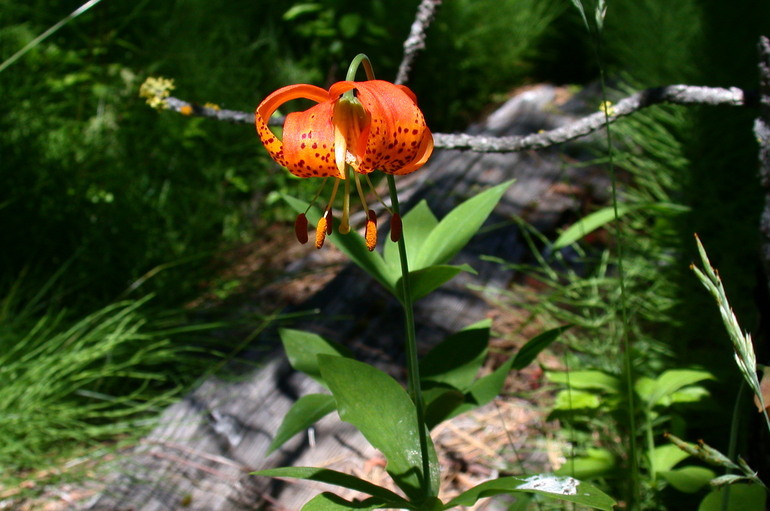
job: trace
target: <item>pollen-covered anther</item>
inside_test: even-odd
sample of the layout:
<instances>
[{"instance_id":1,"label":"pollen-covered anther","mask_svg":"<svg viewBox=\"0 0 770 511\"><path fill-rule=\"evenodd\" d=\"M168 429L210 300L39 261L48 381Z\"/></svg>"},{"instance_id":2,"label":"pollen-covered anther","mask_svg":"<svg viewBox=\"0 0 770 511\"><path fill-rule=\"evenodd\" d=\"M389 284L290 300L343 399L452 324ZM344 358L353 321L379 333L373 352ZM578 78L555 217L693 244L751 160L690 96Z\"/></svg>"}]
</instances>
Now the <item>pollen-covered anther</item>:
<instances>
[{"instance_id":1,"label":"pollen-covered anther","mask_svg":"<svg viewBox=\"0 0 770 511\"><path fill-rule=\"evenodd\" d=\"M295 234L298 241L302 244L307 243L308 239L308 222L307 218L305 214L299 214L295 221Z\"/></svg>"},{"instance_id":2,"label":"pollen-covered anther","mask_svg":"<svg viewBox=\"0 0 770 511\"><path fill-rule=\"evenodd\" d=\"M390 238L392 242L397 242L401 239L402 231L402 222L399 213L393 213L391 220L391 227Z\"/></svg>"},{"instance_id":3,"label":"pollen-covered anther","mask_svg":"<svg viewBox=\"0 0 770 511\"><path fill-rule=\"evenodd\" d=\"M376 246L377 242L377 218L375 212L372 210L368 210L368 217L366 222L365 233L364 237L365 237L366 246L369 251L373 251Z\"/></svg>"},{"instance_id":4,"label":"pollen-covered anther","mask_svg":"<svg viewBox=\"0 0 770 511\"><path fill-rule=\"evenodd\" d=\"M326 215L329 214L330 210L327 210L324 214L319 220L316 228L316 232L315 245L317 249L321 249L324 244L330 224Z\"/></svg>"}]
</instances>

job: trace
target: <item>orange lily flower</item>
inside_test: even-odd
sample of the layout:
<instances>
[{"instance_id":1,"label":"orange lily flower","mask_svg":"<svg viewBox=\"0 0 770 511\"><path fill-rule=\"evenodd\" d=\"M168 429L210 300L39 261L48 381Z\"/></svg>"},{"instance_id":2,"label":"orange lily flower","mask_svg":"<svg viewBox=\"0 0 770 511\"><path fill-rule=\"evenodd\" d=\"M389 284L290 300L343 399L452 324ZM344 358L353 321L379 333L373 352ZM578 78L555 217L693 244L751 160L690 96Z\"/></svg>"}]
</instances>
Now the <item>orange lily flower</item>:
<instances>
[{"instance_id":1,"label":"orange lily flower","mask_svg":"<svg viewBox=\"0 0 770 511\"><path fill-rule=\"evenodd\" d=\"M367 174L377 169L393 175L403 175L415 171L425 164L433 149L433 138L416 103L416 97L409 88L379 80L370 80L361 82L345 81L335 83L328 91L312 85L302 84L283 87L269 95L256 109L255 121L258 134L272 158L298 177L336 177L332 201L340 181L345 179L347 188L347 167L352 168L360 197L366 207L357 174ZM304 97L318 103L304 111L287 114L283 128L283 135L281 139L268 128L268 119L283 103ZM316 232L316 245L319 249L326 234L331 232L331 199ZM368 248L372 250L376 241L376 218L373 213L368 213L366 239ZM347 232L348 202L346 197L340 232ZM303 220L298 219L297 234L301 242L308 237L301 234Z\"/></svg>"}]
</instances>

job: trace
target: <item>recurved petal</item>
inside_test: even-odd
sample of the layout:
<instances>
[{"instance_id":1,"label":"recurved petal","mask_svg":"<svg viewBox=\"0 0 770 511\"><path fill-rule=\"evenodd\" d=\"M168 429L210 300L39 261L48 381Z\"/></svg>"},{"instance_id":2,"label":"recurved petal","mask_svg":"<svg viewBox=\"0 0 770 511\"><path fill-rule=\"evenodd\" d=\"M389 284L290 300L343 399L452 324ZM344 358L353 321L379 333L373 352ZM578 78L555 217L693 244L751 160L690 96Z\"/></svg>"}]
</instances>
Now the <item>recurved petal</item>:
<instances>
[{"instance_id":1,"label":"recurved petal","mask_svg":"<svg viewBox=\"0 0 770 511\"><path fill-rule=\"evenodd\" d=\"M299 177L324 177L329 176L344 179L345 175L341 174L335 163L334 140L334 128L332 123L333 101L326 101L301 112L295 112L288 115L284 124L283 137L283 154L285 161L284 165L293 174Z\"/></svg>"},{"instance_id":2,"label":"recurved petal","mask_svg":"<svg viewBox=\"0 0 770 511\"><path fill-rule=\"evenodd\" d=\"M424 116L416 104L413 93L407 88L383 81L374 80L365 82L358 82L354 85L359 92L358 97L370 113L372 118L369 136L364 154L358 155L361 163L358 172L365 173L378 169L391 174L405 174L416 170L423 165L432 152L433 147L432 136L425 122Z\"/></svg>"},{"instance_id":3,"label":"recurved petal","mask_svg":"<svg viewBox=\"0 0 770 511\"><path fill-rule=\"evenodd\" d=\"M273 159L282 166L288 166L284 151L282 140L275 135L268 127L268 121L271 116L282 104L295 99L306 98L320 103L329 100L328 92L316 86L305 84L298 84L284 87L275 91L263 100L256 110L255 115L255 123L258 134L263 144Z\"/></svg>"}]
</instances>

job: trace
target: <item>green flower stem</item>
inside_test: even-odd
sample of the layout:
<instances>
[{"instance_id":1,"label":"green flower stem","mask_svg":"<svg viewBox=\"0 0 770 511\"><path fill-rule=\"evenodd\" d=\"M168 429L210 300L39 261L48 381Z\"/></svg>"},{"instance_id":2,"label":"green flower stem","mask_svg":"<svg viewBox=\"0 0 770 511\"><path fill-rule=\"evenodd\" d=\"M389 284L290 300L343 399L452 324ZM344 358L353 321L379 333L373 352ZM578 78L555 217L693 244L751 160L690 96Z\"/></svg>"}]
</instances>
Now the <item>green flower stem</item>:
<instances>
[{"instance_id":1,"label":"green flower stem","mask_svg":"<svg viewBox=\"0 0 770 511\"><path fill-rule=\"evenodd\" d=\"M367 76L367 80L374 80L375 78L373 70L371 63L369 59L364 53L359 54L352 60L346 75L346 81L355 81L355 77L357 73L359 65L363 63L366 76Z\"/></svg>"},{"instance_id":2,"label":"green flower stem","mask_svg":"<svg viewBox=\"0 0 770 511\"><path fill-rule=\"evenodd\" d=\"M424 401L421 389L417 349L413 303L412 299L407 255L403 231L398 243L402 275L401 284L401 301L405 314L406 345L408 378L408 391L416 407L420 445L421 449L423 475L426 494L431 494L430 481L430 469L427 432L425 425L425 416ZM391 202L391 207L394 215L400 215L397 191L394 176L386 174Z\"/></svg>"}]
</instances>

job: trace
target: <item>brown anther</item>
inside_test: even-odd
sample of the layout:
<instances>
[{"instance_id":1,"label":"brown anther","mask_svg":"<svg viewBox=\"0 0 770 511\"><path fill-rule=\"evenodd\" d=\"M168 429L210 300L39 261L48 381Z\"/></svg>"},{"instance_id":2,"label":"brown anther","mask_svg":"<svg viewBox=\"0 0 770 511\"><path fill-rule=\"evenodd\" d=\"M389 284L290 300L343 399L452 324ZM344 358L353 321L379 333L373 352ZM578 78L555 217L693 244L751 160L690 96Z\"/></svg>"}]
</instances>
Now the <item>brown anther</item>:
<instances>
[{"instance_id":1,"label":"brown anther","mask_svg":"<svg viewBox=\"0 0 770 511\"><path fill-rule=\"evenodd\" d=\"M318 250L322 248L327 234L328 224L326 214L319 219L316 229L315 245Z\"/></svg>"},{"instance_id":2,"label":"brown anther","mask_svg":"<svg viewBox=\"0 0 770 511\"><path fill-rule=\"evenodd\" d=\"M302 244L307 243L308 239L308 222L307 218L305 214L299 214L296 219L294 227L295 229L295 234L298 240Z\"/></svg>"},{"instance_id":3,"label":"brown anther","mask_svg":"<svg viewBox=\"0 0 770 511\"><path fill-rule=\"evenodd\" d=\"M376 246L377 242L377 218L375 213L373 210L369 210L365 230L365 240L368 251L373 251Z\"/></svg>"},{"instance_id":4,"label":"brown anther","mask_svg":"<svg viewBox=\"0 0 770 511\"><path fill-rule=\"evenodd\" d=\"M324 216L327 220L326 227L326 233L327 235L331 235L333 231L333 216L332 211L333 210L329 209L325 212Z\"/></svg>"},{"instance_id":5,"label":"brown anther","mask_svg":"<svg viewBox=\"0 0 770 511\"><path fill-rule=\"evenodd\" d=\"M401 239L402 231L402 223L399 213L394 213L391 219L391 229L390 238L392 242L397 242Z\"/></svg>"}]
</instances>

